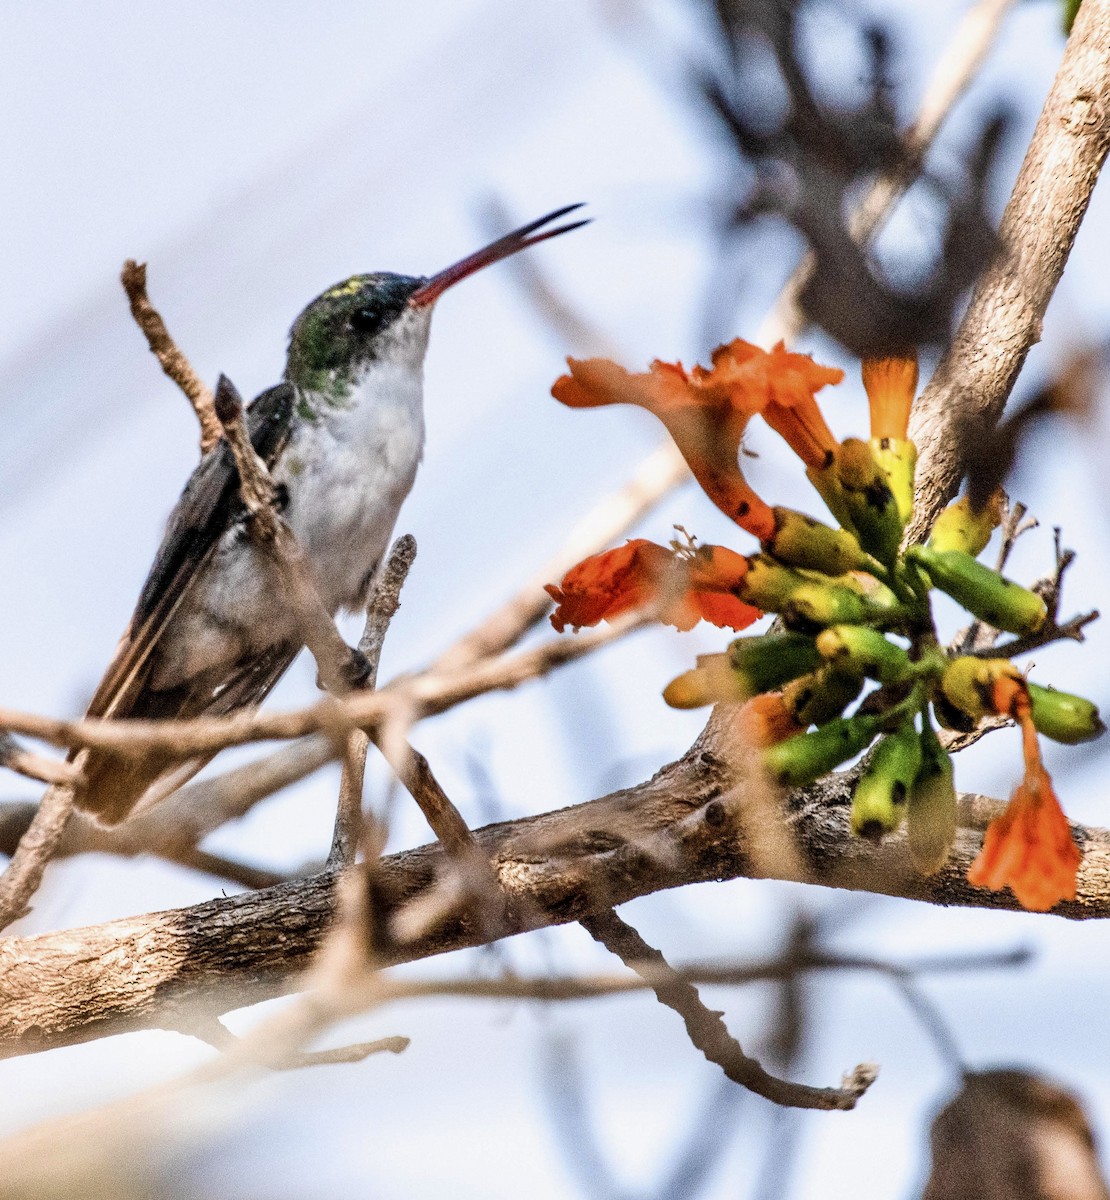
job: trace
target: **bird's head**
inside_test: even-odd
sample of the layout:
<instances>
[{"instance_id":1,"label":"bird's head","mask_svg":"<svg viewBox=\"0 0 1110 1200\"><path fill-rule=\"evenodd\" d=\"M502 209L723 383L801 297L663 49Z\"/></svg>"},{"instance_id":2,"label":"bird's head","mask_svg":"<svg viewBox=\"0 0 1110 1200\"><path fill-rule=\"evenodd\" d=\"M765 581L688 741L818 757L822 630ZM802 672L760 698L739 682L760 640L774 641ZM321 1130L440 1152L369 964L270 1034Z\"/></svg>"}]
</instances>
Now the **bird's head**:
<instances>
[{"instance_id":1,"label":"bird's head","mask_svg":"<svg viewBox=\"0 0 1110 1200\"><path fill-rule=\"evenodd\" d=\"M419 369L426 350L432 312L436 301L450 287L479 270L539 242L579 227L587 222L578 221L542 232L535 231L581 206L575 205L558 210L511 233L428 278L383 273L356 275L328 289L307 306L292 325L285 377L301 392L332 395L340 399L374 363L382 362Z\"/></svg>"}]
</instances>

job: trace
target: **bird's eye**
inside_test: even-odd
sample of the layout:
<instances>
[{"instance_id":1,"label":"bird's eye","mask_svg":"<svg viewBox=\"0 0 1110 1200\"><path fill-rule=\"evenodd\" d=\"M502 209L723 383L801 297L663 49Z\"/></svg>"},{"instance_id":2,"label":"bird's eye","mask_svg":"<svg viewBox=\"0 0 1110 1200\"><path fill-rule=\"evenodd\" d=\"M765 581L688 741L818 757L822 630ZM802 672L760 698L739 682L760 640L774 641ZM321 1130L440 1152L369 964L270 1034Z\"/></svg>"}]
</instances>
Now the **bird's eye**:
<instances>
[{"instance_id":1,"label":"bird's eye","mask_svg":"<svg viewBox=\"0 0 1110 1200\"><path fill-rule=\"evenodd\" d=\"M380 309L370 308L355 310L350 317L350 323L353 329L365 334L375 334L382 326L383 315Z\"/></svg>"}]
</instances>

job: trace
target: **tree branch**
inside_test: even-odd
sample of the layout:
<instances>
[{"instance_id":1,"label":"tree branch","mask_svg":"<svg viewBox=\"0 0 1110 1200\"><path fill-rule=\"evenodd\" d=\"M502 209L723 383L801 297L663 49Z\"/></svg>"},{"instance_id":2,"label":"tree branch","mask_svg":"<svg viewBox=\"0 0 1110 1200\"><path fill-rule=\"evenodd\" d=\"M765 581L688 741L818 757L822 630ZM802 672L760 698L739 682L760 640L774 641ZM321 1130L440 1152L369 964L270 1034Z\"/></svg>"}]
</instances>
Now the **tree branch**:
<instances>
[{"instance_id":1,"label":"tree branch","mask_svg":"<svg viewBox=\"0 0 1110 1200\"><path fill-rule=\"evenodd\" d=\"M964 448L970 435L979 437L998 421L1032 345L1040 339L1044 314L1063 270L1110 145L1110 0L1088 0L1080 8L1059 69L1045 103L1000 225L1000 248L994 263L982 276L952 344L913 410L910 434L920 449L917 505L908 537L919 541L958 488L966 468Z\"/></svg>"},{"instance_id":2,"label":"tree branch","mask_svg":"<svg viewBox=\"0 0 1110 1200\"><path fill-rule=\"evenodd\" d=\"M150 1026L172 1027L283 993L307 965L333 918L336 872L163 913L146 914L84 929L0 941L0 1056L26 1053ZM724 805L736 780L712 725L687 754L645 783L572 808L484 827L473 834L481 851L491 860L506 899L504 934L573 921L652 892L698 882L756 876L746 838ZM836 776L788 797L787 815L809 882L953 905L1019 910L1013 895L972 888L965 871L981 846L982 829L1001 805L981 797L964 798L963 823L950 861L939 874L927 878L915 874L903 838L892 838L878 846L850 834L850 784ZM377 919L391 927L454 870L441 845L430 845L382 858L375 868ZM1110 832L1072 826L1084 853L1076 900L1057 906L1056 914L1075 919L1110 917ZM489 941L490 934L468 896L460 896L457 905L413 942L390 950L389 962L414 960Z\"/></svg>"}]
</instances>

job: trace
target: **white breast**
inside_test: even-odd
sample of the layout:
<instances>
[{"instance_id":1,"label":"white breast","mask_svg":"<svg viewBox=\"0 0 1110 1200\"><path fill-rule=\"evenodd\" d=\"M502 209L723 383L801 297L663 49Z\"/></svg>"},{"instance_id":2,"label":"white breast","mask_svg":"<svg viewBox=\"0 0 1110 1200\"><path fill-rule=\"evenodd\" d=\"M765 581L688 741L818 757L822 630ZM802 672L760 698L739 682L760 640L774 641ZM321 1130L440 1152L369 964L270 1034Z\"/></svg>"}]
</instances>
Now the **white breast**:
<instances>
[{"instance_id":1,"label":"white breast","mask_svg":"<svg viewBox=\"0 0 1110 1200\"><path fill-rule=\"evenodd\" d=\"M422 371L407 363L376 363L346 397L342 407L320 409L318 419L300 421L274 473L278 482L286 484L290 498L286 518L313 565L322 595L331 612L343 607L356 608L364 602L370 580L387 548L401 505L412 487L423 449Z\"/></svg>"}]
</instances>

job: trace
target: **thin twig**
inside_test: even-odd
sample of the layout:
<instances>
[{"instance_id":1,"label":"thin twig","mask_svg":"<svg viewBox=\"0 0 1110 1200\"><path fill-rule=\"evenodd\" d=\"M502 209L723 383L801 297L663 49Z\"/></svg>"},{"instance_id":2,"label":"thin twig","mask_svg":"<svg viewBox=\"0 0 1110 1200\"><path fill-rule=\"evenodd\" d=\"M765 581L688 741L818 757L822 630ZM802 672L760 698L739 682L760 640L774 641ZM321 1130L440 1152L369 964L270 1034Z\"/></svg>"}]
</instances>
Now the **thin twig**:
<instances>
[{"instance_id":1,"label":"thin twig","mask_svg":"<svg viewBox=\"0 0 1110 1200\"><path fill-rule=\"evenodd\" d=\"M214 399L215 412L234 457L239 477L239 495L249 514L249 529L255 544L267 551L281 575L283 599L296 615L301 636L316 661L321 685L334 695L342 696L365 681L367 666L364 657L345 643L321 598L309 564L292 531L279 512L279 493L265 464L254 449L247 430L241 397L230 380L221 374Z\"/></svg>"},{"instance_id":2,"label":"thin twig","mask_svg":"<svg viewBox=\"0 0 1110 1200\"><path fill-rule=\"evenodd\" d=\"M736 1083L781 1106L826 1110L847 1110L853 1108L877 1076L877 1066L862 1063L846 1076L841 1088L815 1088L790 1082L771 1075L755 1060L745 1054L737 1041L728 1031L719 1013L707 1008L693 985L670 967L661 953L650 945L611 909L582 919L581 923L590 935L616 955L632 970L639 973L644 962L650 965L650 985L659 1001L681 1015L692 1044Z\"/></svg>"},{"instance_id":3,"label":"thin twig","mask_svg":"<svg viewBox=\"0 0 1110 1200\"><path fill-rule=\"evenodd\" d=\"M402 1054L411 1045L411 1039L403 1036L391 1036L372 1041L357 1043L323 1050L294 1052L287 1055L284 1060L265 1064L272 1070L293 1070L325 1065L351 1064L361 1062L373 1055L380 1053ZM217 1019L183 1024L181 1032L196 1037L224 1053L241 1041Z\"/></svg>"},{"instance_id":4,"label":"thin twig","mask_svg":"<svg viewBox=\"0 0 1110 1200\"><path fill-rule=\"evenodd\" d=\"M182 866L220 878L248 889L259 889L271 887L288 881L289 876L284 873L259 867L205 851L195 847L181 847L175 851L166 853L165 858Z\"/></svg>"},{"instance_id":5,"label":"thin twig","mask_svg":"<svg viewBox=\"0 0 1110 1200\"><path fill-rule=\"evenodd\" d=\"M974 656L988 658L1002 657L1011 658L1059 641L1070 640L1078 642L1085 641L1084 629L1100 617L1097 609L1073 617L1061 624L1057 624L1054 620L1046 620L1045 625L1035 632L1004 642L971 651Z\"/></svg>"},{"instance_id":6,"label":"thin twig","mask_svg":"<svg viewBox=\"0 0 1110 1200\"><path fill-rule=\"evenodd\" d=\"M74 786L81 781L81 774L71 762L53 759L28 751L22 747L10 736L0 734L0 768L5 768L30 779L50 784L63 784Z\"/></svg>"},{"instance_id":7,"label":"thin twig","mask_svg":"<svg viewBox=\"0 0 1110 1200\"><path fill-rule=\"evenodd\" d=\"M400 594L417 552L416 540L410 535L404 535L394 543L384 570L368 603L366 621L358 648L365 658L368 668L364 689L371 691L376 688L381 653L388 628L400 605ZM369 740L364 731L356 730L348 735L331 847L327 862L328 867L337 868L354 862L361 830L363 781Z\"/></svg>"},{"instance_id":8,"label":"thin twig","mask_svg":"<svg viewBox=\"0 0 1110 1200\"><path fill-rule=\"evenodd\" d=\"M243 709L228 715L177 720L85 718L65 720L0 708L0 730L33 737L63 747L105 749L121 754L161 753L185 759L252 742L289 739L323 731L335 737L354 728L378 728L398 706L412 705L421 716L434 716L486 692L513 689L560 666L583 657L639 628L645 621L643 614L632 613L589 633L553 639L522 653L483 660L452 674L424 674L402 679L374 693L357 692L339 700L329 696L306 708L280 713Z\"/></svg>"},{"instance_id":9,"label":"thin twig","mask_svg":"<svg viewBox=\"0 0 1110 1200\"><path fill-rule=\"evenodd\" d=\"M0 931L29 912L29 900L40 884L47 865L56 852L74 809L75 789L71 784L57 784L48 788L32 820L0 878ZM80 754L75 762L80 771L84 756Z\"/></svg>"},{"instance_id":10,"label":"thin twig","mask_svg":"<svg viewBox=\"0 0 1110 1200\"><path fill-rule=\"evenodd\" d=\"M182 391L192 404L200 426L200 449L202 454L211 449L221 437L221 428L214 409L212 393L196 374L188 360L172 339L160 315L150 302L146 288L146 265L127 259L119 277L127 295L132 315L165 373Z\"/></svg>"}]
</instances>

